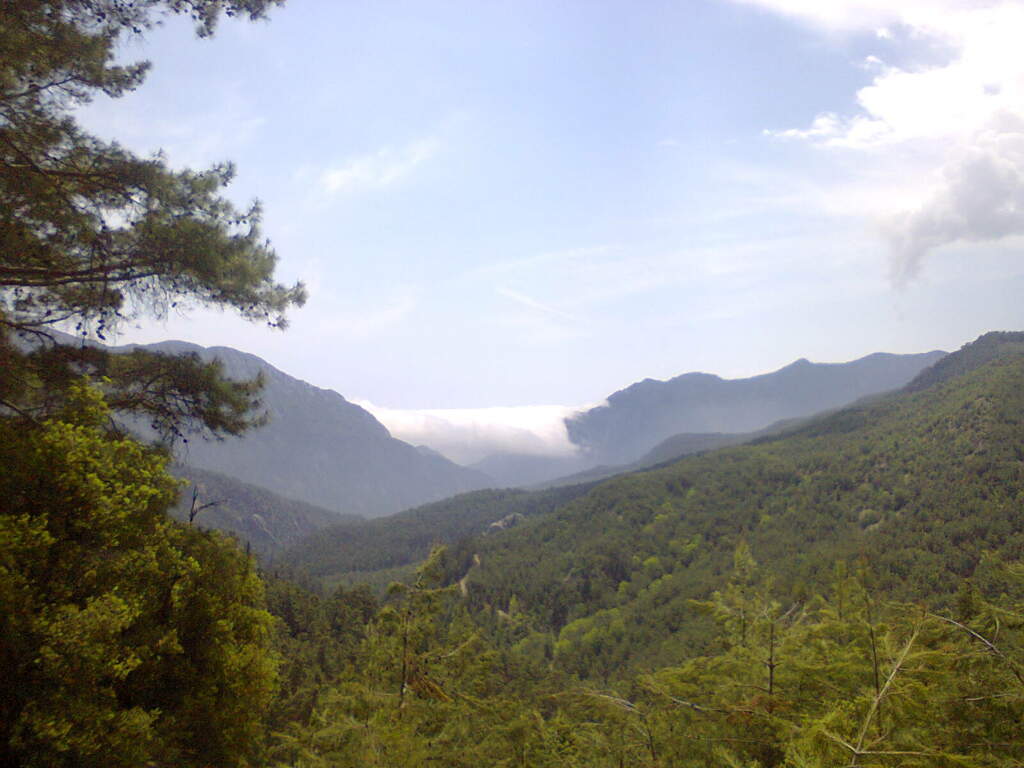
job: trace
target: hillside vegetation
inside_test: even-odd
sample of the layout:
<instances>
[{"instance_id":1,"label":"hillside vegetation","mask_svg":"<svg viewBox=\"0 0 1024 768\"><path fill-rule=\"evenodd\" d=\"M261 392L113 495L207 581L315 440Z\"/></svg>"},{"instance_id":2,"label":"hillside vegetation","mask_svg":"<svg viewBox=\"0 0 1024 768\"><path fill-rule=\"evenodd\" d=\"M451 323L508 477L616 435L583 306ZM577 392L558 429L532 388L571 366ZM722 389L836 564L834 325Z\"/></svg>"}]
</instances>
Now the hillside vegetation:
<instances>
[{"instance_id":1,"label":"hillside vegetation","mask_svg":"<svg viewBox=\"0 0 1024 768\"><path fill-rule=\"evenodd\" d=\"M484 616L497 609L522 611L522 625L551 643L556 662L575 673L606 678L624 670L669 662L704 646L708 629L689 602L721 587L736 548L743 542L772 571L778 596L801 596L829 582L836 560L863 560L884 595L939 605L948 603L962 579L970 577L986 550L1017 560L1024 554L1024 428L1024 355L1010 348L1005 355L947 381L832 414L780 436L687 459L665 468L609 481L554 512L503 534L464 542L451 551L452 574L472 569L467 582L472 607Z\"/></svg>"},{"instance_id":2,"label":"hillside vegetation","mask_svg":"<svg viewBox=\"0 0 1024 768\"><path fill-rule=\"evenodd\" d=\"M434 545L452 544L491 529L495 531L513 527L527 518L552 511L586 492L590 486L581 485L532 493L513 489L477 491L419 507L382 519L336 523L308 535L295 544L275 562L278 567L295 571L307 576L328 581L369 579L377 581L371 573L415 564L427 557Z\"/></svg>"},{"instance_id":3,"label":"hillside vegetation","mask_svg":"<svg viewBox=\"0 0 1024 768\"><path fill-rule=\"evenodd\" d=\"M191 467L179 466L172 468L173 473L186 482L170 512L173 517L186 522L193 516L193 524L201 528L223 531L232 535L244 546L268 562L290 544L316 531L342 521L355 522L363 519L354 515L344 515L303 502L287 498L228 476Z\"/></svg>"},{"instance_id":4,"label":"hillside vegetation","mask_svg":"<svg viewBox=\"0 0 1024 768\"><path fill-rule=\"evenodd\" d=\"M308 709L277 721L270 751L279 766L578 766L821 768L828 766L1012 768L1024 758L1018 727L1024 714L1024 524L1024 356L1011 339L996 339L994 355L967 348L962 359L898 394L795 426L789 432L610 481L508 530L488 533L436 551L407 584L395 584L379 606L365 592L340 590L319 603L290 588L272 592L276 612L288 621L290 646L310 658L333 658L316 648L340 647L349 658L318 682L309 673L330 663L304 667L278 701L311 701Z\"/></svg>"},{"instance_id":5,"label":"hillside vegetation","mask_svg":"<svg viewBox=\"0 0 1024 768\"><path fill-rule=\"evenodd\" d=\"M329 528L303 544L309 576L335 575L337 550L371 576L446 539L407 580L376 596L365 587L319 590L263 572L221 536L171 522L163 513L175 490L163 457L103 430L109 414L86 386L81 408L33 433L4 423L8 464L22 469L2 479L13 509L2 517L5 548L0 571L9 637L22 639L2 652L17 662L7 683L3 765L198 765L308 768L534 766L542 768L735 768L925 767L1013 768L1024 758L1018 727L1024 715L1024 533L1024 355L1010 343L993 355L977 356L932 383L793 426L786 432L601 483L539 492L477 492L379 521Z\"/></svg>"}]
</instances>

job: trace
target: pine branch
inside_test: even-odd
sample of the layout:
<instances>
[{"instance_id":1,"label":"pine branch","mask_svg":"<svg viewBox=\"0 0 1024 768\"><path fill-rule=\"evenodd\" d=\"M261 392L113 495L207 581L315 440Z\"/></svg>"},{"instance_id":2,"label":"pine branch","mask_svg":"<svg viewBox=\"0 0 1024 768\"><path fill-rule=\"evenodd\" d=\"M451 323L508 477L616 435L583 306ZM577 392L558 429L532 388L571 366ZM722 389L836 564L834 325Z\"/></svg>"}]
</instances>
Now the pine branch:
<instances>
[{"instance_id":1,"label":"pine branch","mask_svg":"<svg viewBox=\"0 0 1024 768\"><path fill-rule=\"evenodd\" d=\"M1024 672L991 641L969 627L959 622L947 617L936 614L928 614L931 616L961 629L980 642L992 653L1004 661L1007 665L1019 683L1024 687Z\"/></svg>"}]
</instances>

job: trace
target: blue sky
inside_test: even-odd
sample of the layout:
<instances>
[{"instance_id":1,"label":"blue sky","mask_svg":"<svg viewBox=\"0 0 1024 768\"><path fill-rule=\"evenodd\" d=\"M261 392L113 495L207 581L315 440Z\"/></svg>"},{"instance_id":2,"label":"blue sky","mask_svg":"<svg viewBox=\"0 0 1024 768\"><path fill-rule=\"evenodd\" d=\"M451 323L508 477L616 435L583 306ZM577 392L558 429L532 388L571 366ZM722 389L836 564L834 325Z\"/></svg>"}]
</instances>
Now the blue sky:
<instances>
[{"instance_id":1,"label":"blue sky","mask_svg":"<svg viewBox=\"0 0 1024 768\"><path fill-rule=\"evenodd\" d=\"M119 343L176 338L249 350L295 376L375 406L400 437L423 409L462 409L462 419L485 407L520 406L495 419L529 421L530 405L587 405L636 380L703 370L734 378L775 369L799 357L838 362L876 351L911 352L957 347L985 331L1024 326L1024 62L1012 33L1024 20L1021 2L833 0L687 0L683 2L348 2L293 0L264 23L224 23L213 40L196 40L180 20L124 47L124 58L149 58L155 66L145 86L125 99L96 101L81 112L87 127L144 153L162 149L174 166L201 166L230 158L239 168L229 195L242 204L257 196L265 205L265 230L280 255L280 276L309 284L310 300L281 334L203 309L123 328Z\"/></svg>"}]
</instances>

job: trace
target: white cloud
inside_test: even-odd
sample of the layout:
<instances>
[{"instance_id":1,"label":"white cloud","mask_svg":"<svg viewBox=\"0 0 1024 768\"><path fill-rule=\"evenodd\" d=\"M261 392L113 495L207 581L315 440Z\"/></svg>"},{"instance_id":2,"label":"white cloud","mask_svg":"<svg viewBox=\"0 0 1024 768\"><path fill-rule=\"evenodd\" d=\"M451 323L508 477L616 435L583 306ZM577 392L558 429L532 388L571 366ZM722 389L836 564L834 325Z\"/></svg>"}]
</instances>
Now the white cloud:
<instances>
[{"instance_id":1,"label":"white cloud","mask_svg":"<svg viewBox=\"0 0 1024 768\"><path fill-rule=\"evenodd\" d=\"M415 445L426 445L458 463L471 464L491 454L507 452L547 456L574 456L578 449L569 441L564 419L585 408L553 405L494 407L475 409L392 409L376 405L368 401L354 401L372 413L397 438Z\"/></svg>"},{"instance_id":2,"label":"white cloud","mask_svg":"<svg viewBox=\"0 0 1024 768\"><path fill-rule=\"evenodd\" d=\"M777 131L766 130L765 134L782 138L803 139L817 139L834 137L841 127L841 119L834 113L829 112L818 115L808 129L789 129Z\"/></svg>"},{"instance_id":3,"label":"white cloud","mask_svg":"<svg viewBox=\"0 0 1024 768\"><path fill-rule=\"evenodd\" d=\"M1024 63L1019 32L1024 26L1024 3L977 0L902 0L898 3L863 0L818 1L806 0L735 0L771 9L835 31L872 32L887 45L904 45L911 54L925 43L933 56L936 43L947 52L945 62L901 67L887 65L873 55L866 60L876 74L870 84L857 92L857 111L844 117L830 112L818 115L809 127L770 132L776 137L809 142L820 148L860 156L863 168L858 179L868 179L880 195L874 216L890 247L893 281L902 285L917 274L930 250L958 242L987 242L1024 232ZM886 211L894 186L917 191Z\"/></svg>"},{"instance_id":4,"label":"white cloud","mask_svg":"<svg viewBox=\"0 0 1024 768\"><path fill-rule=\"evenodd\" d=\"M943 181L934 194L917 208L890 217L883 225L895 258L892 265L894 282L903 285L916 276L927 253L933 248L952 243L993 241L1024 233L1024 131L1018 129L1011 132L992 132L980 138L956 160L945 167Z\"/></svg>"},{"instance_id":5,"label":"white cloud","mask_svg":"<svg viewBox=\"0 0 1024 768\"><path fill-rule=\"evenodd\" d=\"M349 158L338 166L324 171L321 176L321 183L324 190L329 193L345 193L361 188L380 188L389 186L408 177L419 167L434 157L440 150L440 142L435 138L423 138L399 148L385 147L374 152Z\"/></svg>"}]
</instances>

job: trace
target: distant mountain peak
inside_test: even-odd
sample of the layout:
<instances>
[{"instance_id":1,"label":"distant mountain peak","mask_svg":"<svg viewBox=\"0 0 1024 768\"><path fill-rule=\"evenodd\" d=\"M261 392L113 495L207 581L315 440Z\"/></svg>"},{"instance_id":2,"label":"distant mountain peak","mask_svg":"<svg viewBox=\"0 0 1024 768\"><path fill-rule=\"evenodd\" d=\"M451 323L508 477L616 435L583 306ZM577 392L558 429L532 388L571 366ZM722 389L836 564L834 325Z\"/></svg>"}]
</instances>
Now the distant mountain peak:
<instances>
[{"instance_id":1,"label":"distant mountain peak","mask_svg":"<svg viewBox=\"0 0 1024 768\"><path fill-rule=\"evenodd\" d=\"M713 374L690 372L665 381L646 379L608 396L606 405L580 413L566 420L569 436L593 464L619 465L634 462L664 440L682 433L750 433L776 422L811 415L821 411L846 405L860 398L903 386L946 353L933 352L916 355L873 354L847 363L814 363L803 357L774 372L742 379L723 379Z\"/></svg>"}]
</instances>

